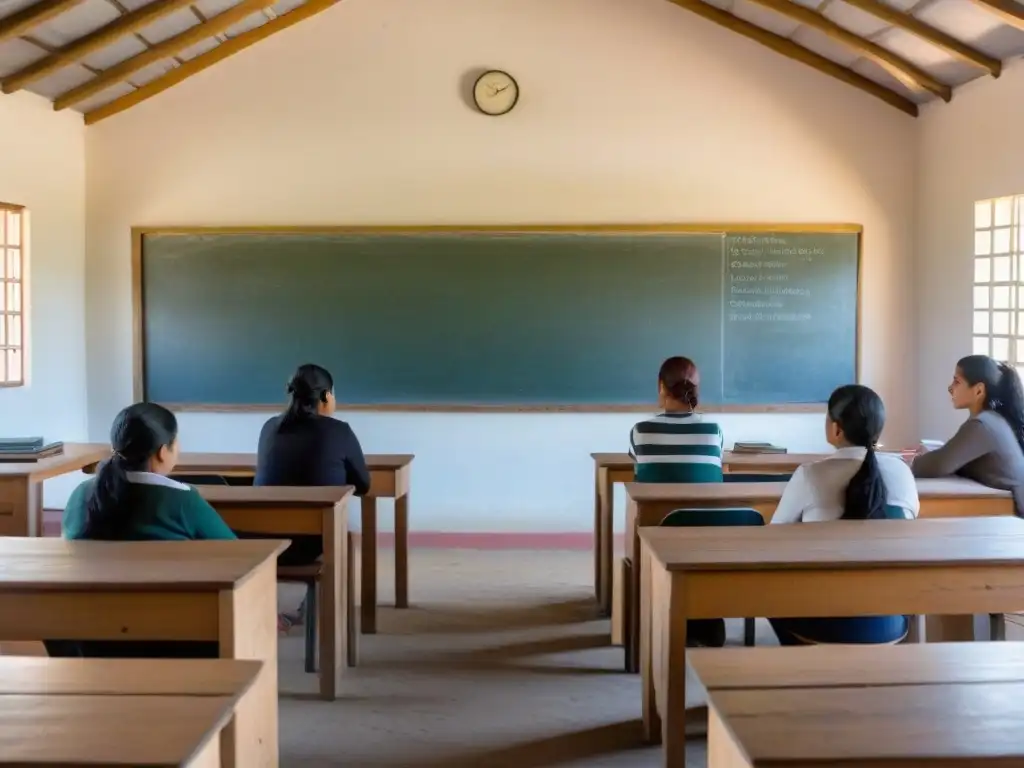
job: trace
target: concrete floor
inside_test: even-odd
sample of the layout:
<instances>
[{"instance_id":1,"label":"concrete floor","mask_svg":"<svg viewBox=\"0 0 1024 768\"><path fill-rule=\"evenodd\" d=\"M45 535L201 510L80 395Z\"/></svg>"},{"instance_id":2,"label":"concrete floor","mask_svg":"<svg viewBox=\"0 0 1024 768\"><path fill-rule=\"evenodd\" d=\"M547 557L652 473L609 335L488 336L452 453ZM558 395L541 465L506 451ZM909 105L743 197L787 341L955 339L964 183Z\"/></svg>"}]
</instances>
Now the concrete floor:
<instances>
[{"instance_id":1,"label":"concrete floor","mask_svg":"<svg viewBox=\"0 0 1024 768\"><path fill-rule=\"evenodd\" d=\"M589 552L529 551L413 550L410 565L410 610L381 609L377 636L362 636L360 667L348 671L341 700L330 703L315 700L316 678L303 672L301 627L281 640L281 765L285 768L613 768L660 767L661 751L642 744L640 733L640 678L622 673L622 650L609 646L609 621L597 619L592 590L592 556ZM391 553L381 552L380 601L393 601ZM692 740L688 765L705 766L705 742ZM294 607L302 592L282 586L282 608ZM730 627L730 636L741 633L739 624Z\"/></svg>"}]
</instances>

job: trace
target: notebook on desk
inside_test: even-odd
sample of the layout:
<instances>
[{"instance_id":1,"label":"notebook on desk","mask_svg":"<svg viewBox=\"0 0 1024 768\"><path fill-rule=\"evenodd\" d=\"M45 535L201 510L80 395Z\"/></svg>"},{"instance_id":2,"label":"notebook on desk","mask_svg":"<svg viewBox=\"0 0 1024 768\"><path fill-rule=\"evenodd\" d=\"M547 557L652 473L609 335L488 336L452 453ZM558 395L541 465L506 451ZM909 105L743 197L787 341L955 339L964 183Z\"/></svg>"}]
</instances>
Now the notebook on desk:
<instances>
[{"instance_id":1,"label":"notebook on desk","mask_svg":"<svg viewBox=\"0 0 1024 768\"><path fill-rule=\"evenodd\" d=\"M55 442L46 444L43 438L39 437L16 438L0 438L0 462L11 462L15 463L36 461L63 453L63 442Z\"/></svg>"},{"instance_id":2,"label":"notebook on desk","mask_svg":"<svg viewBox=\"0 0 1024 768\"><path fill-rule=\"evenodd\" d=\"M767 442L736 442L732 450L733 453L748 454L761 454L765 453L778 454L783 454L787 453L787 448L773 445Z\"/></svg>"}]
</instances>

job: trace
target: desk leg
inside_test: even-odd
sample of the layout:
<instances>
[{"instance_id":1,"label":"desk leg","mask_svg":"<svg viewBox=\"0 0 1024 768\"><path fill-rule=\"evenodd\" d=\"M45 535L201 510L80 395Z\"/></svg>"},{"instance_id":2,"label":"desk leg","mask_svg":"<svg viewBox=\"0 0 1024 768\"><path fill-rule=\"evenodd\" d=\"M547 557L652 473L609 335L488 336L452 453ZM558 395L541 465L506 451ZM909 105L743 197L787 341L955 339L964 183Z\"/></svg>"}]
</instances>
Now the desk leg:
<instances>
[{"instance_id":1,"label":"desk leg","mask_svg":"<svg viewBox=\"0 0 1024 768\"><path fill-rule=\"evenodd\" d=\"M238 704L234 719L222 730L221 754L224 768L277 768L279 761L277 639L277 600L276 557L262 564L237 589L221 591L219 602L219 622L220 654L222 658L261 660L263 667L249 692Z\"/></svg>"},{"instance_id":2,"label":"desk leg","mask_svg":"<svg viewBox=\"0 0 1024 768\"><path fill-rule=\"evenodd\" d=\"M602 468L601 473L601 492L602 502L600 506L600 517L598 525L600 529L599 546L601 607L602 615L607 616L611 614L611 603L613 587L614 547L613 521L614 515L614 489L610 474L607 468Z\"/></svg>"},{"instance_id":3,"label":"desk leg","mask_svg":"<svg viewBox=\"0 0 1024 768\"><path fill-rule=\"evenodd\" d=\"M628 673L639 673L639 647L641 596L640 575L636 565L641 561L641 544L635 522L639 519L639 513L634 502L630 501L627 508L627 544L631 549L631 557L634 565L632 582L623 588L623 641L625 656L625 668ZM629 598L625 599L626 589L630 590Z\"/></svg>"},{"instance_id":4,"label":"desk leg","mask_svg":"<svg viewBox=\"0 0 1024 768\"><path fill-rule=\"evenodd\" d=\"M31 482L26 476L0 479L0 535L21 537L30 536L40 536L42 532L42 484Z\"/></svg>"},{"instance_id":5,"label":"desk leg","mask_svg":"<svg viewBox=\"0 0 1024 768\"><path fill-rule=\"evenodd\" d=\"M640 563L632 578L641 580L640 658L640 664L642 679L642 709L643 731L645 740L653 744L660 743L662 724L657 707L653 663L653 608L651 596L651 583L652 567L649 551L643 550ZM659 627L665 623L660 619Z\"/></svg>"},{"instance_id":6,"label":"desk leg","mask_svg":"<svg viewBox=\"0 0 1024 768\"><path fill-rule=\"evenodd\" d=\"M394 532L395 540L395 607L401 609L408 608L408 587L409 583L408 568L408 512L409 492L395 499L395 528Z\"/></svg>"},{"instance_id":7,"label":"desk leg","mask_svg":"<svg viewBox=\"0 0 1024 768\"><path fill-rule=\"evenodd\" d=\"M361 631L366 634L376 634L377 584L377 502L375 497L364 496L361 500L361 548L362 564L361 587Z\"/></svg>"},{"instance_id":8,"label":"desk leg","mask_svg":"<svg viewBox=\"0 0 1024 768\"><path fill-rule=\"evenodd\" d=\"M347 647L348 636L346 624L349 612L347 605L348 592L345 583L348 567L347 517L344 511L335 507L324 511L323 517L323 571L320 584L319 649L320 698L329 701L336 701L342 682L342 674L348 660Z\"/></svg>"},{"instance_id":9,"label":"desk leg","mask_svg":"<svg viewBox=\"0 0 1024 768\"><path fill-rule=\"evenodd\" d=\"M348 666L353 667L358 666L359 652L359 638L360 572L360 557L357 541L358 535L350 531L347 535L347 579L346 584L348 617L346 623L347 636Z\"/></svg>"},{"instance_id":10,"label":"desk leg","mask_svg":"<svg viewBox=\"0 0 1024 768\"><path fill-rule=\"evenodd\" d=\"M601 468L595 464L594 514L594 582L595 598L603 612L603 599L601 576L602 540L601 542L602 530L601 522L602 514L602 491Z\"/></svg>"},{"instance_id":11,"label":"desk leg","mask_svg":"<svg viewBox=\"0 0 1024 768\"><path fill-rule=\"evenodd\" d=\"M654 669L663 690L661 697L666 705L661 713L664 768L686 768L686 655L687 609L684 586L685 574L673 573L663 577L667 594L657 599L664 626L659 630L663 639L660 652L661 662L660 669ZM659 628L655 626L652 630L652 639ZM652 593L652 602L656 601Z\"/></svg>"},{"instance_id":12,"label":"desk leg","mask_svg":"<svg viewBox=\"0 0 1024 768\"><path fill-rule=\"evenodd\" d=\"M975 640L974 623L974 615L928 615L926 619L926 642L971 642Z\"/></svg>"}]
</instances>

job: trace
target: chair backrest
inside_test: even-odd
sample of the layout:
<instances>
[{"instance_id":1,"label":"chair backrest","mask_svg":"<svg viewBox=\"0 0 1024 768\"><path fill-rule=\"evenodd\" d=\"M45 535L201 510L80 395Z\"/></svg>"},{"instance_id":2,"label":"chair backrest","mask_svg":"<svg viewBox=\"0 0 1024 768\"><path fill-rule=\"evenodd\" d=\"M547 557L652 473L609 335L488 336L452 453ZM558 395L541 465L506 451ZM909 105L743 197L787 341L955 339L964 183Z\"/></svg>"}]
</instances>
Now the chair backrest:
<instances>
[{"instance_id":1,"label":"chair backrest","mask_svg":"<svg viewBox=\"0 0 1024 768\"><path fill-rule=\"evenodd\" d=\"M792 473L734 473L730 472L723 475L723 482L730 482L754 483L758 482L787 482L792 478Z\"/></svg>"},{"instance_id":2,"label":"chair backrest","mask_svg":"<svg viewBox=\"0 0 1024 768\"><path fill-rule=\"evenodd\" d=\"M188 474L173 474L169 477L178 482L190 485L228 485L227 481L224 477L217 475L208 475L198 474L194 475Z\"/></svg>"},{"instance_id":3,"label":"chair backrest","mask_svg":"<svg viewBox=\"0 0 1024 768\"><path fill-rule=\"evenodd\" d=\"M634 481L644 483L720 483L723 479L723 474L721 466L717 464L695 463L684 463L638 462L635 467L634 474Z\"/></svg>"},{"instance_id":4,"label":"chair backrest","mask_svg":"<svg viewBox=\"0 0 1024 768\"><path fill-rule=\"evenodd\" d=\"M908 515L906 510L896 505L888 504L885 509L884 519L891 520L901 520L910 519L910 515Z\"/></svg>"},{"instance_id":5,"label":"chair backrest","mask_svg":"<svg viewBox=\"0 0 1024 768\"><path fill-rule=\"evenodd\" d=\"M660 526L677 527L732 527L747 526L751 527L764 525L764 519L760 513L751 508L684 508L672 511L661 521Z\"/></svg>"}]
</instances>

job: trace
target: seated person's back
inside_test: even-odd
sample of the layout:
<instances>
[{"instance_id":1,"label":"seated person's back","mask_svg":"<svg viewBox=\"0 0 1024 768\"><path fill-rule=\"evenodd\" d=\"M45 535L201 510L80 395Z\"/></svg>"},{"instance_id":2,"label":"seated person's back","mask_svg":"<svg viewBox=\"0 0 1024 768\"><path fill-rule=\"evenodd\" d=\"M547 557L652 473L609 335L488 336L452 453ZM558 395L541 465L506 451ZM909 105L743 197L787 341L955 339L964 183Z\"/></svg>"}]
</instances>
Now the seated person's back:
<instances>
[{"instance_id":1,"label":"seated person's back","mask_svg":"<svg viewBox=\"0 0 1024 768\"><path fill-rule=\"evenodd\" d=\"M722 481L723 434L717 423L705 421L695 411L699 404L699 371L692 361L684 357L672 357L664 361L658 375L658 399L663 413L634 425L631 434L631 454L636 460L635 477L636 482L693 483Z\"/></svg>"}]
</instances>

